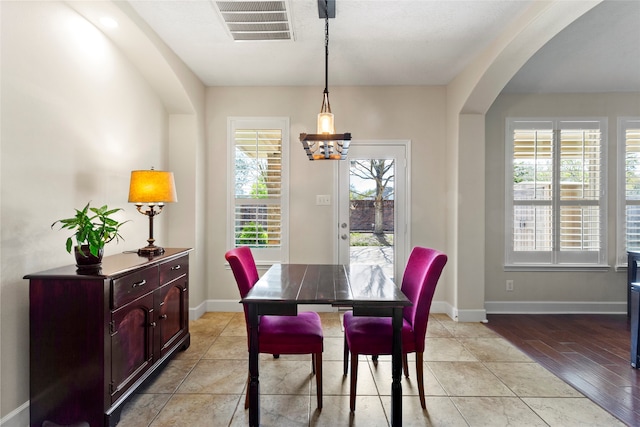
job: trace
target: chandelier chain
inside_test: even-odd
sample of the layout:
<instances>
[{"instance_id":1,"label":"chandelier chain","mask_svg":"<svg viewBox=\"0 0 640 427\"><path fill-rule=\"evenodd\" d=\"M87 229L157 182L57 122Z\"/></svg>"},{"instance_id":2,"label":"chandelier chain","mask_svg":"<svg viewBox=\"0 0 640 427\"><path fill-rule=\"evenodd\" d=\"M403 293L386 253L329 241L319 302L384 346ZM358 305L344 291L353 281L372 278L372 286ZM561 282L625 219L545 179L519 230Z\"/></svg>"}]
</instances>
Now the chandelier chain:
<instances>
[{"instance_id":1,"label":"chandelier chain","mask_svg":"<svg viewBox=\"0 0 640 427\"><path fill-rule=\"evenodd\" d=\"M324 92L328 94L328 67L329 45L329 23L328 0L325 0L325 88Z\"/></svg>"}]
</instances>

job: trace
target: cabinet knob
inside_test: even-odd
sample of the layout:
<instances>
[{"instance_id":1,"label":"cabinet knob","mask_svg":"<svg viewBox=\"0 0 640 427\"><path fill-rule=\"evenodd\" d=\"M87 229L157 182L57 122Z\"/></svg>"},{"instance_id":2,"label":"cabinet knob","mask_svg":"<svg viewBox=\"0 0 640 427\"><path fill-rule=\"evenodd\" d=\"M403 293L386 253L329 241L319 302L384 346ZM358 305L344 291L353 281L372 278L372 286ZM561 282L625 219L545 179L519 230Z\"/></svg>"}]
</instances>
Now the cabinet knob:
<instances>
[{"instance_id":1,"label":"cabinet knob","mask_svg":"<svg viewBox=\"0 0 640 427\"><path fill-rule=\"evenodd\" d=\"M156 327L156 322L151 322L150 325L152 327Z\"/></svg>"},{"instance_id":2,"label":"cabinet knob","mask_svg":"<svg viewBox=\"0 0 640 427\"><path fill-rule=\"evenodd\" d=\"M181 265L178 265L171 267L171 270L177 270L181 269Z\"/></svg>"},{"instance_id":3,"label":"cabinet knob","mask_svg":"<svg viewBox=\"0 0 640 427\"><path fill-rule=\"evenodd\" d=\"M158 317L161 319L166 319L168 317L167 314L165 314Z\"/></svg>"}]
</instances>

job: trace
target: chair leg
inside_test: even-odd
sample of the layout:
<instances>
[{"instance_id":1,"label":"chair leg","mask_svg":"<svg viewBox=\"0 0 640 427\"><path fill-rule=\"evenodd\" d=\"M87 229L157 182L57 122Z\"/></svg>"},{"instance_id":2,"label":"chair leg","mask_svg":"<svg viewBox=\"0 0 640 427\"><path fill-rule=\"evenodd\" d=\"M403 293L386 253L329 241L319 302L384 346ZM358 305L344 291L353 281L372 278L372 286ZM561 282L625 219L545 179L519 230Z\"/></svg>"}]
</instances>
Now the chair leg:
<instances>
[{"instance_id":1,"label":"chair leg","mask_svg":"<svg viewBox=\"0 0 640 427\"><path fill-rule=\"evenodd\" d=\"M423 371L424 366L423 359L423 352L416 352L416 372L420 402L423 409L426 409L425 394L424 390Z\"/></svg>"},{"instance_id":2,"label":"chair leg","mask_svg":"<svg viewBox=\"0 0 640 427\"><path fill-rule=\"evenodd\" d=\"M373 362L377 362L379 357L379 355L372 355L372 360Z\"/></svg>"},{"instance_id":3,"label":"chair leg","mask_svg":"<svg viewBox=\"0 0 640 427\"><path fill-rule=\"evenodd\" d=\"M322 409L323 405L322 377L322 352L318 353L315 353L316 377L317 399L317 403L318 409Z\"/></svg>"},{"instance_id":4,"label":"chair leg","mask_svg":"<svg viewBox=\"0 0 640 427\"><path fill-rule=\"evenodd\" d=\"M351 357L351 370L350 393L350 408L351 412L355 412L356 396L357 384L358 362L358 354L353 354L352 352Z\"/></svg>"},{"instance_id":5,"label":"chair leg","mask_svg":"<svg viewBox=\"0 0 640 427\"><path fill-rule=\"evenodd\" d=\"M312 374L316 375L316 359L315 354L311 354L312 368Z\"/></svg>"},{"instance_id":6,"label":"chair leg","mask_svg":"<svg viewBox=\"0 0 640 427\"><path fill-rule=\"evenodd\" d=\"M403 353L403 356L402 360L403 364L404 374L406 378L409 378L408 361L407 353Z\"/></svg>"},{"instance_id":7,"label":"chair leg","mask_svg":"<svg viewBox=\"0 0 640 427\"><path fill-rule=\"evenodd\" d=\"M343 366L343 375L346 376L348 371L349 355L350 352L349 349L346 337L345 335L344 341L344 345Z\"/></svg>"}]
</instances>

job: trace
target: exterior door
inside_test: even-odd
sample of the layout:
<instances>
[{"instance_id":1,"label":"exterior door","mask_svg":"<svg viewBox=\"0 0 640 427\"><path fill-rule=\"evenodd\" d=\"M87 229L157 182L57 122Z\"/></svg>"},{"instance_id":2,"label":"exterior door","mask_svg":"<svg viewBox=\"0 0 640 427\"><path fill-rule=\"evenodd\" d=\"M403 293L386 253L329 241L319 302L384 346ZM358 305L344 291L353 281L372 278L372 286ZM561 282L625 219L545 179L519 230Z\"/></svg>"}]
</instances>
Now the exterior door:
<instances>
[{"instance_id":1,"label":"exterior door","mask_svg":"<svg viewBox=\"0 0 640 427\"><path fill-rule=\"evenodd\" d=\"M346 161L340 162L338 185L338 262L342 264L380 264L389 276L399 285L408 254L409 195L408 186L409 169L407 160L410 147L409 141L352 141Z\"/></svg>"}]
</instances>

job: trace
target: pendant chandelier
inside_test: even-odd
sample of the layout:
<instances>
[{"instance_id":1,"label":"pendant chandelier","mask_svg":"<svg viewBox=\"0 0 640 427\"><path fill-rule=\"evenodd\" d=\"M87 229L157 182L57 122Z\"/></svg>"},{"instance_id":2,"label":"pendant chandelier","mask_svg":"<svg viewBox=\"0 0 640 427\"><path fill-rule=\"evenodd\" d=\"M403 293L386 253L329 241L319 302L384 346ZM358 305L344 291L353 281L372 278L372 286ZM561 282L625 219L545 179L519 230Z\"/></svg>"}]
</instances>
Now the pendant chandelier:
<instances>
[{"instance_id":1,"label":"pendant chandelier","mask_svg":"<svg viewBox=\"0 0 640 427\"><path fill-rule=\"evenodd\" d=\"M329 100L328 81L328 71L329 17L335 17L335 0L318 0L319 17L325 19L325 85L321 109L317 119L317 134L311 134L301 133L300 138L309 160L342 160L346 159L351 139L351 133L335 134L334 115L332 114Z\"/></svg>"}]
</instances>

